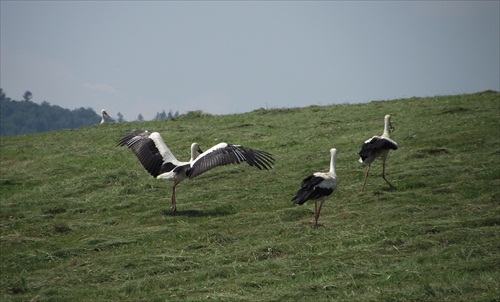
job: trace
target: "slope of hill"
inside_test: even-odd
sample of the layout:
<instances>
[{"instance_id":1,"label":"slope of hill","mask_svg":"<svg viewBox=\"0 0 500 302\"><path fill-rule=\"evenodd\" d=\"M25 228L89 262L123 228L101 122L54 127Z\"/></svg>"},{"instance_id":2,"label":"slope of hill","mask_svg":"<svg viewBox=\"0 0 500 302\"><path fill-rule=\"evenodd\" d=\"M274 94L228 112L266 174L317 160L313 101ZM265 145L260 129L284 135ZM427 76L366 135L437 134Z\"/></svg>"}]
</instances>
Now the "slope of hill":
<instances>
[{"instance_id":1,"label":"slope of hill","mask_svg":"<svg viewBox=\"0 0 500 302\"><path fill-rule=\"evenodd\" d=\"M1 220L0 293L4 301L373 301L498 301L500 253L500 173L500 92L485 92L476 94L404 99L353 105L313 106L305 108L258 110L244 114L221 116L186 114L175 120L107 124L93 127L14 137L2 138L0 145ZM233 165L212 170L191 181L187 180L177 187L178 216L170 214L171 183L154 179L145 171L130 150L114 146L118 138L127 131L135 128L159 131L178 159L188 159L190 143L196 141L205 149L221 141L240 144L272 153L277 161L272 171L260 171L245 165ZM294 206L291 201L302 179L311 172L328 170L330 147L338 148L337 167L339 186L324 206L318 230L312 228L313 205ZM357 161L357 153L362 142L371 136L382 134L384 114L391 114L395 130L392 137L400 146L389 155L386 176L397 187L390 191L381 177L381 162L374 163L364 192L360 192L364 169Z\"/></svg>"}]
</instances>

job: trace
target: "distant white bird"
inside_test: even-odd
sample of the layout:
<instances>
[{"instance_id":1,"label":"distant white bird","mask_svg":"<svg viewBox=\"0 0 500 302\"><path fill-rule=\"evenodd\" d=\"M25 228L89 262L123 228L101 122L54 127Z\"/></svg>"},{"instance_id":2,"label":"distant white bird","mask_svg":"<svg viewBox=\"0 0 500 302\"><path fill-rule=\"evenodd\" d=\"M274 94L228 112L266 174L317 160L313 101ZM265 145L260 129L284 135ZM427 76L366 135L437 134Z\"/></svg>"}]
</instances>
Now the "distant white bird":
<instances>
[{"instance_id":1,"label":"distant white bird","mask_svg":"<svg viewBox=\"0 0 500 302\"><path fill-rule=\"evenodd\" d=\"M397 150L398 146L396 142L390 139L390 134L394 129L391 123L391 115L385 115L384 120L384 130L382 136L374 136L364 142L359 153L360 157L359 162L367 166L361 191L364 191L364 189L371 164L379 157L382 159L383 165L382 173L382 177L389 185L392 189L394 186L385 178L385 167L388 154L390 150Z\"/></svg>"},{"instance_id":2,"label":"distant white bird","mask_svg":"<svg viewBox=\"0 0 500 302\"><path fill-rule=\"evenodd\" d=\"M329 172L317 172L307 177L302 181L301 186L292 201L296 204L302 205L309 200L315 200L315 209L314 213L315 225L314 225L317 230L321 208L324 203L337 187L337 176L335 171L336 165L336 159L337 149L333 148L330 151L331 158L330 163L330 168ZM320 202L319 207L318 206L318 201Z\"/></svg>"},{"instance_id":3,"label":"distant white bird","mask_svg":"<svg viewBox=\"0 0 500 302\"><path fill-rule=\"evenodd\" d=\"M102 108L101 113L102 118L100 124L102 124L106 122L105 117L107 117L111 119L111 118L108 114L104 108L103 110Z\"/></svg>"},{"instance_id":4,"label":"distant white bird","mask_svg":"<svg viewBox=\"0 0 500 302\"><path fill-rule=\"evenodd\" d=\"M250 166L254 166L259 169L269 170L274 163L274 158L269 153L244 147L239 145L235 145L224 143L220 143L203 152L197 143L192 143L191 148L191 159L187 162L178 161L167 146L158 132L152 132L137 130L133 130L126 134L118 141L117 146L122 146L127 145L134 153L147 171L154 177L158 179L169 179L173 180L172 198L172 213L176 214L176 197L175 190L176 186L186 178L193 178L213 168L230 164L239 164L246 161Z\"/></svg>"}]
</instances>

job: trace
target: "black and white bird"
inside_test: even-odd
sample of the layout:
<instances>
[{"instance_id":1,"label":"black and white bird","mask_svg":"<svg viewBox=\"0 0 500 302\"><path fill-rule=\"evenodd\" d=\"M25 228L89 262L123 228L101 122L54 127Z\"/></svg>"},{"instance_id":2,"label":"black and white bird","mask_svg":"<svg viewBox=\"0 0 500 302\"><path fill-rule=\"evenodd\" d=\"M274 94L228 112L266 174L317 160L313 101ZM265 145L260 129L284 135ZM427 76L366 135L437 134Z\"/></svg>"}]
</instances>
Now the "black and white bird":
<instances>
[{"instance_id":1,"label":"black and white bird","mask_svg":"<svg viewBox=\"0 0 500 302\"><path fill-rule=\"evenodd\" d=\"M331 158L330 163L330 168L328 172L316 172L304 179L301 184L301 188L297 191L296 196L291 200L296 204L302 205L309 200L315 200L315 205L314 218L315 222L314 226L317 230L321 208L324 203L337 187L337 176L335 172L337 149L333 148L330 151ZM318 208L318 202L320 203Z\"/></svg>"},{"instance_id":2,"label":"black and white bird","mask_svg":"<svg viewBox=\"0 0 500 302\"><path fill-rule=\"evenodd\" d=\"M105 109L102 109L101 112L101 116L102 118L100 124L102 124L106 122L106 118L104 117L109 117L107 118L112 119L108 114Z\"/></svg>"},{"instance_id":3,"label":"black and white bird","mask_svg":"<svg viewBox=\"0 0 500 302\"><path fill-rule=\"evenodd\" d=\"M147 171L154 177L158 179L168 179L173 180L172 197L172 213L176 214L176 196L175 189L178 184L187 178L191 179L213 168L230 164L238 164L245 162L259 169L269 170L274 163L274 159L271 154L266 152L226 143L220 143L203 152L197 143L192 143L191 148L191 159L187 162L182 162L176 159L176 158L167 146L159 133L139 130L132 130L126 134L118 141L117 146L122 146L127 145L137 157Z\"/></svg>"},{"instance_id":4,"label":"black and white bird","mask_svg":"<svg viewBox=\"0 0 500 302\"><path fill-rule=\"evenodd\" d=\"M361 147L361 151L358 153L360 157L359 162L367 166L361 191L364 191L365 186L371 164L379 157L382 159L382 177L389 185L392 189L394 186L385 178L385 167L388 154L390 150L397 150L398 146L396 142L390 139L390 134L394 129L391 123L391 115L385 115L384 120L384 130L382 136L375 136L365 141Z\"/></svg>"}]
</instances>

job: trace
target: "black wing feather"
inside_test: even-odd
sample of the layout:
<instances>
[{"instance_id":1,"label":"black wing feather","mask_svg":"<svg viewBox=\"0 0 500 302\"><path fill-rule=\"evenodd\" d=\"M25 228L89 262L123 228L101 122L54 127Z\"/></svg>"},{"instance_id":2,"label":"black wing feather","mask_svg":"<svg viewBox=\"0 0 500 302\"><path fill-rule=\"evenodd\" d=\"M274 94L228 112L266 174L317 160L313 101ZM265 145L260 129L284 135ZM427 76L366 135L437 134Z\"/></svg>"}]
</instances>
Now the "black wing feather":
<instances>
[{"instance_id":1,"label":"black wing feather","mask_svg":"<svg viewBox=\"0 0 500 302\"><path fill-rule=\"evenodd\" d=\"M161 168L162 170L163 159L153 140L149 138L150 133L146 131L138 130L132 130L126 134L118 141L117 146L122 146L127 145L133 152L139 160L143 166L153 177L157 177L160 173Z\"/></svg>"},{"instance_id":2,"label":"black wing feather","mask_svg":"<svg viewBox=\"0 0 500 302\"><path fill-rule=\"evenodd\" d=\"M381 137L376 136L371 139L366 141L361 147L361 149L359 153L358 152L359 155L363 161L367 158L373 155L374 151L376 153L380 151L381 150L389 150L387 149L397 150L398 146L391 140L385 139L387 138Z\"/></svg>"},{"instance_id":3,"label":"black wing feather","mask_svg":"<svg viewBox=\"0 0 500 302\"><path fill-rule=\"evenodd\" d=\"M217 149L209 153L198 159L187 173L189 178L193 178L215 167L233 164L239 164L246 161L250 166L254 166L259 169L269 170L274 163L274 159L271 154L263 151L242 147L242 146L229 144L224 148Z\"/></svg>"},{"instance_id":4,"label":"black wing feather","mask_svg":"<svg viewBox=\"0 0 500 302\"><path fill-rule=\"evenodd\" d=\"M138 130L134 129L127 133L121 138L118 140L117 145L118 146L120 146L129 145L131 141L132 142L137 139L140 139L140 136L145 136L149 135L149 132L147 131Z\"/></svg>"},{"instance_id":5,"label":"black wing feather","mask_svg":"<svg viewBox=\"0 0 500 302\"><path fill-rule=\"evenodd\" d=\"M296 204L302 205L309 200L314 200L324 196L327 196L333 193L333 188L322 188L317 186L326 179L314 175L310 175L303 180L301 184L301 188L297 191L296 196L291 200Z\"/></svg>"}]
</instances>

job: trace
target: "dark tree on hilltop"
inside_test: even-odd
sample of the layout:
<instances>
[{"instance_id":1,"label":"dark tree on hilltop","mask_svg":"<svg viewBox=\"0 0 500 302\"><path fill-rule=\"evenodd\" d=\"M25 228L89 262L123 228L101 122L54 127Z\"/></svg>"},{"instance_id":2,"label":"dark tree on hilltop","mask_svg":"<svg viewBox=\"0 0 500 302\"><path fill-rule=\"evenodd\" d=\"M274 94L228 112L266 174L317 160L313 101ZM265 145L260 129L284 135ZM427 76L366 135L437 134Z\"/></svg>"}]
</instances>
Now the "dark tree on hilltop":
<instances>
[{"instance_id":1,"label":"dark tree on hilltop","mask_svg":"<svg viewBox=\"0 0 500 302\"><path fill-rule=\"evenodd\" d=\"M29 90L24 93L22 101L16 101L8 97L0 87L0 136L8 136L65 129L72 129L99 124L100 116L91 108L81 108L73 110L66 109L59 106L53 105L44 100L40 105L31 101L33 95Z\"/></svg>"},{"instance_id":2,"label":"dark tree on hilltop","mask_svg":"<svg viewBox=\"0 0 500 302\"><path fill-rule=\"evenodd\" d=\"M156 115L155 120L157 120L166 119L167 117L165 110L162 111L164 112L158 113Z\"/></svg>"},{"instance_id":3,"label":"dark tree on hilltop","mask_svg":"<svg viewBox=\"0 0 500 302\"><path fill-rule=\"evenodd\" d=\"M122 112L118 112L117 115L117 122L124 122L125 120L123 114L120 113Z\"/></svg>"},{"instance_id":4,"label":"dark tree on hilltop","mask_svg":"<svg viewBox=\"0 0 500 302\"><path fill-rule=\"evenodd\" d=\"M168 119L173 119L178 117L179 116L179 112L178 111L174 114L171 109L170 111L169 109L169 113L167 114L164 109L161 113L157 113L155 119L155 120Z\"/></svg>"},{"instance_id":5,"label":"dark tree on hilltop","mask_svg":"<svg viewBox=\"0 0 500 302\"><path fill-rule=\"evenodd\" d=\"M12 100L8 97L7 97L5 93L4 93L2 88L0 88L0 99L4 100L4 99L9 101Z\"/></svg>"},{"instance_id":6,"label":"dark tree on hilltop","mask_svg":"<svg viewBox=\"0 0 500 302\"><path fill-rule=\"evenodd\" d=\"M23 94L23 100L26 102L30 101L32 98L32 94L29 90L27 91Z\"/></svg>"}]
</instances>

